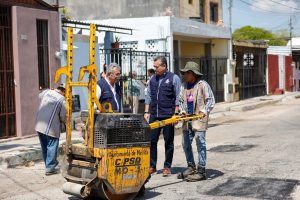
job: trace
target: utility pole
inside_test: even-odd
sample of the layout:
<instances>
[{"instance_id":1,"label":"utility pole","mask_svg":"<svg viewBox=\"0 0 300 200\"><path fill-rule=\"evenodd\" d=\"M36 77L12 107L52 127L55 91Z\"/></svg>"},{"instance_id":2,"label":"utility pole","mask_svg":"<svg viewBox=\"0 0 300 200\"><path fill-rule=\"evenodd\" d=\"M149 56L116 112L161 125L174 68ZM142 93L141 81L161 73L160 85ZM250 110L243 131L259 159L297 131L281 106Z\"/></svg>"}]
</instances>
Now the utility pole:
<instances>
[{"instance_id":1,"label":"utility pole","mask_svg":"<svg viewBox=\"0 0 300 200\"><path fill-rule=\"evenodd\" d=\"M233 59L233 46L232 27L232 8L233 0L228 0L229 6L228 4L229 20L229 24L230 36L229 45L228 52L229 50L228 63L228 69L227 67L228 73L228 77L229 79L227 84L226 84L226 88L228 88L226 92L227 93L226 97L227 95L226 101L232 102L233 100L234 102L234 94L237 92L235 86L234 87L235 77L235 66L236 64L234 60ZM229 88L233 88L231 90L231 92ZM228 84L228 87L227 85Z\"/></svg>"},{"instance_id":2,"label":"utility pole","mask_svg":"<svg viewBox=\"0 0 300 200\"><path fill-rule=\"evenodd\" d=\"M229 0L229 4L228 8L229 14L229 21L230 37L230 44L229 53L229 57L230 65L233 59L232 54L233 53L232 50L232 44L233 46L232 37L232 1L234 0Z\"/></svg>"},{"instance_id":3,"label":"utility pole","mask_svg":"<svg viewBox=\"0 0 300 200\"><path fill-rule=\"evenodd\" d=\"M229 4L228 8L229 12L229 24L231 37L232 40L232 1L234 0L229 0Z\"/></svg>"},{"instance_id":4,"label":"utility pole","mask_svg":"<svg viewBox=\"0 0 300 200\"><path fill-rule=\"evenodd\" d=\"M290 30L290 41L291 55L292 53L292 32L293 28L292 23L292 13L290 16L289 28Z\"/></svg>"}]
</instances>

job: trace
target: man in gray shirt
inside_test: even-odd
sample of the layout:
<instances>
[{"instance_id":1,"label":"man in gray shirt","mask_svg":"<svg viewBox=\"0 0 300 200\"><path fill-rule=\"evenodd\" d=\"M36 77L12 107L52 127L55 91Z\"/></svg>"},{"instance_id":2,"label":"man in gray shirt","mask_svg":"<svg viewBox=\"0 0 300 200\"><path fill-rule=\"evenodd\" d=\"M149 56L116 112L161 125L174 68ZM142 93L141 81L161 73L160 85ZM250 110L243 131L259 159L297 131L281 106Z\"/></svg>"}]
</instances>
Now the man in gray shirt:
<instances>
[{"instance_id":1,"label":"man in gray shirt","mask_svg":"<svg viewBox=\"0 0 300 200\"><path fill-rule=\"evenodd\" d=\"M57 173L59 171L55 168L58 164L57 157L57 152L59 143L59 139L61 131L61 123L65 123L66 117L66 108L65 103L66 105L64 94L65 96L65 87L62 83L58 88L54 90L50 89L46 89L39 94L40 103L38 113L37 111L35 129L37 131L41 145L44 163L45 163L46 173L44 174L49 175Z\"/></svg>"}]
</instances>

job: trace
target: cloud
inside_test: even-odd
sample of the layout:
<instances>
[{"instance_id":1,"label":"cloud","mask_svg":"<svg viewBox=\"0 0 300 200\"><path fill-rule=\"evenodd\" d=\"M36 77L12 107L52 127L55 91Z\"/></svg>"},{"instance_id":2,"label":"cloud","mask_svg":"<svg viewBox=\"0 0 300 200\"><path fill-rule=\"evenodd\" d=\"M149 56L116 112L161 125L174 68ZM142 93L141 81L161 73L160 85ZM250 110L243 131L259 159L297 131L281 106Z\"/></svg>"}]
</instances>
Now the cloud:
<instances>
[{"instance_id":1,"label":"cloud","mask_svg":"<svg viewBox=\"0 0 300 200\"><path fill-rule=\"evenodd\" d=\"M297 0L258 0L254 0L250 3L252 4L251 9L256 11L265 12L273 12L288 13L295 12L296 10L291 8L298 8Z\"/></svg>"}]
</instances>

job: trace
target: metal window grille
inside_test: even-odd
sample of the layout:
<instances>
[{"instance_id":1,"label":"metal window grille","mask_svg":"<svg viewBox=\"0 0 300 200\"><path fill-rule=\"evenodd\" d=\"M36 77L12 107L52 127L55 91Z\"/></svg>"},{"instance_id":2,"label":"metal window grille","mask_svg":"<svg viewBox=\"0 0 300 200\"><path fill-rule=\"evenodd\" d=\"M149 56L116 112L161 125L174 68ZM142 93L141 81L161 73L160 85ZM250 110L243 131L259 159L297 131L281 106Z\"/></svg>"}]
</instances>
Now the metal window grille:
<instances>
[{"instance_id":1,"label":"metal window grille","mask_svg":"<svg viewBox=\"0 0 300 200\"><path fill-rule=\"evenodd\" d=\"M238 77L239 83L238 87L239 95L240 100L246 99L254 97L261 96L266 94L266 72L265 74L266 66L266 49L258 49L242 47L234 47L235 56L236 62L236 76Z\"/></svg>"},{"instance_id":2,"label":"metal window grille","mask_svg":"<svg viewBox=\"0 0 300 200\"><path fill-rule=\"evenodd\" d=\"M132 101L130 103L129 97L133 95L129 92L129 87L132 87L132 82L129 76L132 71L137 71L137 80L144 81L148 80L149 78L147 74L147 70L151 67L153 67L153 61L155 57L160 56L165 56L167 60L169 67L171 62L170 57L170 53L166 52L159 52L139 51L135 51L129 48L125 49L121 48L119 49L100 49L100 67L107 63L111 63L114 62L118 63L121 67L122 75L119 83L122 89L123 96L122 98L124 105L124 112L133 112L127 107L129 106L133 107ZM141 108L139 109L139 113L143 112L143 107L141 102L140 104Z\"/></svg>"},{"instance_id":3,"label":"metal window grille","mask_svg":"<svg viewBox=\"0 0 300 200\"><path fill-rule=\"evenodd\" d=\"M202 73L203 74L202 79L208 82L213 92L215 99L216 102L223 102L224 100L224 76L227 72L227 58L221 58L201 57L175 57L174 60L175 66L185 66L185 64L189 61L193 61L199 64L201 74ZM177 75L180 75L179 71Z\"/></svg>"},{"instance_id":4,"label":"metal window grille","mask_svg":"<svg viewBox=\"0 0 300 200\"><path fill-rule=\"evenodd\" d=\"M213 22L218 22L218 4L214 3L210 3L210 20Z\"/></svg>"},{"instance_id":5,"label":"metal window grille","mask_svg":"<svg viewBox=\"0 0 300 200\"><path fill-rule=\"evenodd\" d=\"M38 64L39 82L39 86L43 88L49 88L49 62L48 33L48 21L46 20L42 20L38 19L36 22L37 32L37 44L38 60Z\"/></svg>"},{"instance_id":6,"label":"metal window grille","mask_svg":"<svg viewBox=\"0 0 300 200\"><path fill-rule=\"evenodd\" d=\"M0 138L4 138L14 136L16 135L15 116L15 101L14 80L13 55L12 42L12 30L11 7L5 6L0 5Z\"/></svg>"}]
</instances>

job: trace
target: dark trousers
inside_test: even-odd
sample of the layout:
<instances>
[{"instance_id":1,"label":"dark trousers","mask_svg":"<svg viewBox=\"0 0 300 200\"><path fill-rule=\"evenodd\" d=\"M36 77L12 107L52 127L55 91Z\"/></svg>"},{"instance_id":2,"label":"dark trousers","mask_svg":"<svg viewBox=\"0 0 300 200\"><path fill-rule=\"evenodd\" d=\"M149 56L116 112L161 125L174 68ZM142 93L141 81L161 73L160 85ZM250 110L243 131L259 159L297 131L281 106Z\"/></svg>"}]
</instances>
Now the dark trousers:
<instances>
[{"instance_id":1,"label":"dark trousers","mask_svg":"<svg viewBox=\"0 0 300 200\"><path fill-rule=\"evenodd\" d=\"M174 148L174 127L173 125L169 125L164 127L151 130L151 138L150 157L150 167L156 168L157 160L157 145L161 131L161 129L163 129L163 133L165 144L165 157L164 168L171 168L173 158ZM168 118L158 118L154 116L151 115L149 121L149 123L151 123L158 120L163 120Z\"/></svg>"}]
</instances>

